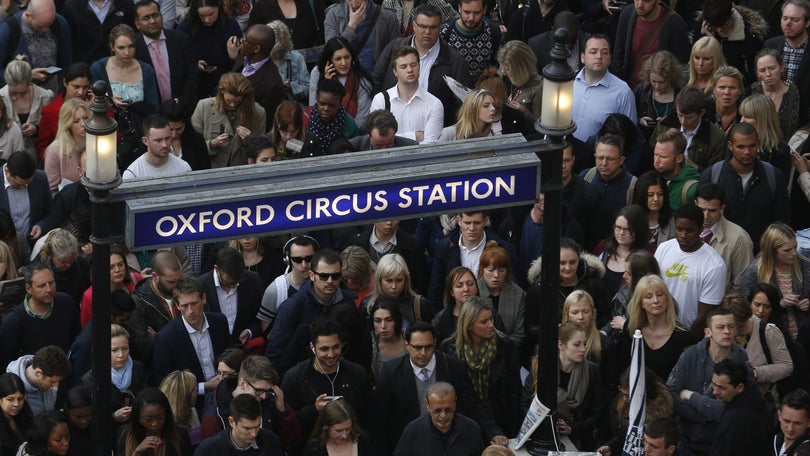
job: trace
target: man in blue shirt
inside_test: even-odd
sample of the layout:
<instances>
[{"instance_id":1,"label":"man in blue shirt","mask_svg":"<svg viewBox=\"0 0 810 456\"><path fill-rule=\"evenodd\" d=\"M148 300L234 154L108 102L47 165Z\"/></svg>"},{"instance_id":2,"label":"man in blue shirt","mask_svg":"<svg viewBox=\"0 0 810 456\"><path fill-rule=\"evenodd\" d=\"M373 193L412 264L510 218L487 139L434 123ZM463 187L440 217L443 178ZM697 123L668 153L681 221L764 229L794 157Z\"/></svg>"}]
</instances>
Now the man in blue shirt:
<instances>
[{"instance_id":1,"label":"man in blue shirt","mask_svg":"<svg viewBox=\"0 0 810 456\"><path fill-rule=\"evenodd\" d=\"M574 98L572 115L577 127L574 137L583 141L597 134L605 119L610 113L620 113L626 115L635 123L637 119L634 95L626 83L608 71L612 60L609 40L605 35L595 34L588 37L584 46L584 50L580 55L584 67L577 75L574 82Z\"/></svg>"}]
</instances>

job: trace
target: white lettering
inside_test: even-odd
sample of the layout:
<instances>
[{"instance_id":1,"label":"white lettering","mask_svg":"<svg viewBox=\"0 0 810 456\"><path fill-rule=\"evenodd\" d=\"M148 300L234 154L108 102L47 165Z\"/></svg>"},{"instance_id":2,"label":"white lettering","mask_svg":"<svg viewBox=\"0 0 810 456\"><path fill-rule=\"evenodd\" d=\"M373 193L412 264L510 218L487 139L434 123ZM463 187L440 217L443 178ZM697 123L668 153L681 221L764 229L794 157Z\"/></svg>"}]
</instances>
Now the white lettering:
<instances>
[{"instance_id":1,"label":"white lettering","mask_svg":"<svg viewBox=\"0 0 810 456\"><path fill-rule=\"evenodd\" d=\"M164 216L157 221L155 228L158 234L162 237L168 237L174 235L178 228L177 220L173 217L169 216ZM167 222L170 224L171 228L168 230L164 230L162 225Z\"/></svg>"},{"instance_id":2,"label":"white lettering","mask_svg":"<svg viewBox=\"0 0 810 456\"><path fill-rule=\"evenodd\" d=\"M215 228L219 230L226 230L232 227L235 220L235 217L232 211L226 209L222 209L215 214L213 218L213 223ZM225 216L228 221L227 223L220 223L220 216Z\"/></svg>"},{"instance_id":3,"label":"white lettering","mask_svg":"<svg viewBox=\"0 0 810 456\"><path fill-rule=\"evenodd\" d=\"M304 219L304 214L298 215L293 215L292 211L294 206L305 206L304 201L298 200L289 203L286 209L286 215L289 220L294 221L300 221Z\"/></svg>"}]
</instances>

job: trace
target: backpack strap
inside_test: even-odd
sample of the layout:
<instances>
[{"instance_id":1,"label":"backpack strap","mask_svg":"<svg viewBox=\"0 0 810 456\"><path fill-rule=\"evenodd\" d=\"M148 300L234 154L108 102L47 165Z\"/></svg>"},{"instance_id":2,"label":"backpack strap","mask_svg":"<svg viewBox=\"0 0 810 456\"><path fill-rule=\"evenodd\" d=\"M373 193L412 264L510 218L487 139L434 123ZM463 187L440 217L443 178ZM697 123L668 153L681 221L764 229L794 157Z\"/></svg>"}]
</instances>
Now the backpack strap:
<instances>
[{"instance_id":1,"label":"backpack strap","mask_svg":"<svg viewBox=\"0 0 810 456\"><path fill-rule=\"evenodd\" d=\"M628 205L632 204L634 193L635 187L637 180L638 180L636 176L632 176L632 178L626 194L626 204Z\"/></svg>"},{"instance_id":2,"label":"backpack strap","mask_svg":"<svg viewBox=\"0 0 810 456\"><path fill-rule=\"evenodd\" d=\"M388 90L383 90L382 92L384 100L385 110L390 112L391 110L391 105L390 96L387 91Z\"/></svg>"},{"instance_id":3,"label":"backpack strap","mask_svg":"<svg viewBox=\"0 0 810 456\"><path fill-rule=\"evenodd\" d=\"M682 188L681 196L681 200L682 204L686 204L687 203L688 195L689 190L695 185L696 185L698 181L693 179L691 180L687 180L684 184Z\"/></svg>"},{"instance_id":4,"label":"backpack strap","mask_svg":"<svg viewBox=\"0 0 810 456\"><path fill-rule=\"evenodd\" d=\"M415 293L414 297L413 306L414 316L415 316L414 320L416 321L420 321L421 319L421 295Z\"/></svg>"},{"instance_id":5,"label":"backpack strap","mask_svg":"<svg viewBox=\"0 0 810 456\"><path fill-rule=\"evenodd\" d=\"M762 162L763 166L765 170L766 178L769 187L773 196L777 195L776 194L776 187L775 168L770 163Z\"/></svg>"},{"instance_id":6,"label":"backpack strap","mask_svg":"<svg viewBox=\"0 0 810 456\"><path fill-rule=\"evenodd\" d=\"M711 182L717 184L722 167L723 161L718 162L712 165L710 174L711 178Z\"/></svg>"},{"instance_id":7,"label":"backpack strap","mask_svg":"<svg viewBox=\"0 0 810 456\"><path fill-rule=\"evenodd\" d=\"M760 320L758 329L759 333L760 341L762 348L763 352L766 357L767 364L773 364L772 358L767 342L765 334L767 323L766 321Z\"/></svg>"},{"instance_id":8,"label":"backpack strap","mask_svg":"<svg viewBox=\"0 0 810 456\"><path fill-rule=\"evenodd\" d=\"M596 167L592 167L594 168L589 169L585 176L584 175L584 180L589 183L592 183L596 175L597 171Z\"/></svg>"}]
</instances>

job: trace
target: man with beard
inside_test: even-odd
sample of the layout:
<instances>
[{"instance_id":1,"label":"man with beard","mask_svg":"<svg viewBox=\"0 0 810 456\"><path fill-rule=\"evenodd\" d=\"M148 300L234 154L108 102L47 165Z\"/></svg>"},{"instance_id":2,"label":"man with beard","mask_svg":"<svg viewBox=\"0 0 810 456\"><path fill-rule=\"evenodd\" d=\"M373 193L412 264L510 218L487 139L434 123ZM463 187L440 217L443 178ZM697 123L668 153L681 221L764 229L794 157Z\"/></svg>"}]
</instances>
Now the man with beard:
<instances>
[{"instance_id":1,"label":"man with beard","mask_svg":"<svg viewBox=\"0 0 810 456\"><path fill-rule=\"evenodd\" d=\"M303 325L309 325L320 316L329 314L339 305L347 303L354 307L353 298L340 287L342 276L342 263L338 253L330 249L322 249L313 254L309 276L309 281L304 283L296 293L281 304L271 330L266 355L280 371L284 366L280 365L280 361L298 328Z\"/></svg>"},{"instance_id":2,"label":"man with beard","mask_svg":"<svg viewBox=\"0 0 810 456\"><path fill-rule=\"evenodd\" d=\"M133 294L136 305L135 310L130 320L132 356L141 361L147 366L151 366L154 341L155 334L167 324L176 318L179 314L173 305L173 290L183 274L180 262L174 253L167 251L159 251L152 256L151 275L139 283Z\"/></svg>"},{"instance_id":3,"label":"man with beard","mask_svg":"<svg viewBox=\"0 0 810 456\"><path fill-rule=\"evenodd\" d=\"M810 57L807 52L808 34L808 27L810 27L810 3L806 0L786 0L782 5L781 29L784 35L771 38L764 42L764 47L776 49L781 55L784 63L787 82L798 86L800 97L800 125L807 123L810 118L810 72L808 68L810 64Z\"/></svg>"},{"instance_id":4,"label":"man with beard","mask_svg":"<svg viewBox=\"0 0 810 456\"><path fill-rule=\"evenodd\" d=\"M312 323L310 331L310 348L314 356L295 365L284 375L281 387L288 404L295 412L303 435L310 435L320 412L329 401L341 397L347 401L355 412L360 425L365 427L372 390L369 374L363 366L341 358L342 350L340 337L341 325L329 318L320 318Z\"/></svg>"},{"instance_id":5,"label":"man with beard","mask_svg":"<svg viewBox=\"0 0 810 456\"><path fill-rule=\"evenodd\" d=\"M496 54L501 44L502 36L499 26L487 18L487 7L484 0L459 0L458 4L459 18L452 22L445 23L442 28L441 37L443 41L457 50L466 59L472 78L477 80L480 74L488 67L496 63Z\"/></svg>"},{"instance_id":6,"label":"man with beard","mask_svg":"<svg viewBox=\"0 0 810 456\"><path fill-rule=\"evenodd\" d=\"M691 49L690 41L683 38L687 35L687 27L685 21L673 10L659 0L634 0L632 8L628 7L623 9L619 18L616 38L613 50L614 55L611 70L614 74L626 81L630 87L636 87L640 82L640 71L644 62L658 51L665 50L670 51L683 64L688 62Z\"/></svg>"}]
</instances>

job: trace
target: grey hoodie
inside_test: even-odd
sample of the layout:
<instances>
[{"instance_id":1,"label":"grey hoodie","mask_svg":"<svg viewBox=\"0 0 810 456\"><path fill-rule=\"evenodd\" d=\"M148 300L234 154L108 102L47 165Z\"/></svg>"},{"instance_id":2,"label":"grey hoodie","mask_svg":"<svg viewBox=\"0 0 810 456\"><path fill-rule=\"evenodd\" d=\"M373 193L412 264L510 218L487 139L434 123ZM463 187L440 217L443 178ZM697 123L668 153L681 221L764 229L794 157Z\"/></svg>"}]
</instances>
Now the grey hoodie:
<instances>
[{"instance_id":1,"label":"grey hoodie","mask_svg":"<svg viewBox=\"0 0 810 456\"><path fill-rule=\"evenodd\" d=\"M34 416L44 411L54 409L57 396L58 388L51 388L47 390L43 390L29 381L25 374L27 367L31 365L34 355L25 355L13 361L7 367L6 372L13 373L19 376L25 385L25 400L29 405Z\"/></svg>"}]
</instances>

